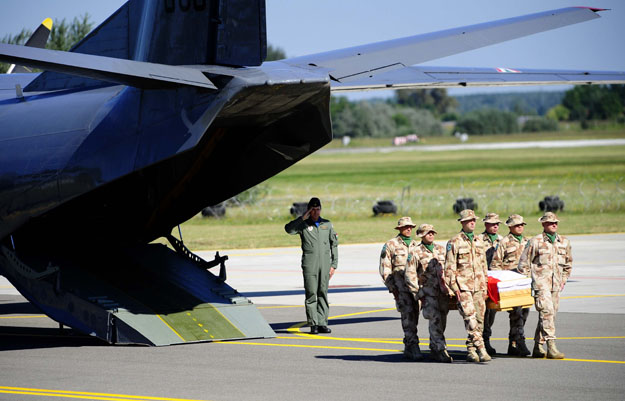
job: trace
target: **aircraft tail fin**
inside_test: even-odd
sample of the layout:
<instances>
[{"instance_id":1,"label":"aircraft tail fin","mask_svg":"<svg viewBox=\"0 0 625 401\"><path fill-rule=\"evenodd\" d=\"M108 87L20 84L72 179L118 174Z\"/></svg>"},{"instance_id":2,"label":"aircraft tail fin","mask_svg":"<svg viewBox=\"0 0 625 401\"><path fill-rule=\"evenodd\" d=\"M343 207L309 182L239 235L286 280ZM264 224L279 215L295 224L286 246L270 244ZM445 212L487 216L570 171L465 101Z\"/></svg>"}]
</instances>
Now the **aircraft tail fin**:
<instances>
[{"instance_id":1,"label":"aircraft tail fin","mask_svg":"<svg viewBox=\"0 0 625 401\"><path fill-rule=\"evenodd\" d=\"M180 65L212 64L238 66L254 66L262 64L266 56L265 0L160 0L130 0L70 50L73 52L161 64ZM29 91L40 91L103 85L100 81L53 72L44 72L25 89Z\"/></svg>"},{"instance_id":2,"label":"aircraft tail fin","mask_svg":"<svg viewBox=\"0 0 625 401\"><path fill-rule=\"evenodd\" d=\"M30 37L24 45L29 47L44 48L46 44L52 29L53 22L51 18L46 18L39 26ZM26 67L18 65L13 64L8 68L7 74L16 73L31 73L32 71Z\"/></svg>"}]
</instances>

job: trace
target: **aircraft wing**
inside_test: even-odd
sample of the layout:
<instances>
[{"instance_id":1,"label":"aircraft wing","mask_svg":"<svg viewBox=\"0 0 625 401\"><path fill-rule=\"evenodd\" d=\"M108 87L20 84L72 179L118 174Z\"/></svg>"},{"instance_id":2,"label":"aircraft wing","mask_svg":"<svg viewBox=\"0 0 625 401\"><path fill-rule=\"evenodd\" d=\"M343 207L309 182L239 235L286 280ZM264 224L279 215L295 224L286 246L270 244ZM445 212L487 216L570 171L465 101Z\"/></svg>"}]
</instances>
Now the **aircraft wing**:
<instances>
[{"instance_id":1,"label":"aircraft wing","mask_svg":"<svg viewBox=\"0 0 625 401\"><path fill-rule=\"evenodd\" d=\"M570 7L490 22L386 41L316 54L282 60L288 64L307 68L316 67L327 69L332 80L339 82L355 81L373 77L380 74L467 51L584 21L599 18L597 12L603 9L580 7Z\"/></svg>"},{"instance_id":2,"label":"aircraft wing","mask_svg":"<svg viewBox=\"0 0 625 401\"><path fill-rule=\"evenodd\" d=\"M625 72L619 71L584 71L562 70L515 69L502 67L492 68L433 67L423 66L413 66L378 74L372 77L365 76L360 79L343 82L331 81L331 92L340 92L370 90L427 88L481 86L547 85L552 84L618 84L625 83Z\"/></svg>"},{"instance_id":3,"label":"aircraft wing","mask_svg":"<svg viewBox=\"0 0 625 401\"><path fill-rule=\"evenodd\" d=\"M20 65L65 73L126 85L144 88L160 88L174 84L192 86L215 90L217 88L200 70L179 66L143 62L71 52L66 52L0 43L0 60Z\"/></svg>"}]
</instances>

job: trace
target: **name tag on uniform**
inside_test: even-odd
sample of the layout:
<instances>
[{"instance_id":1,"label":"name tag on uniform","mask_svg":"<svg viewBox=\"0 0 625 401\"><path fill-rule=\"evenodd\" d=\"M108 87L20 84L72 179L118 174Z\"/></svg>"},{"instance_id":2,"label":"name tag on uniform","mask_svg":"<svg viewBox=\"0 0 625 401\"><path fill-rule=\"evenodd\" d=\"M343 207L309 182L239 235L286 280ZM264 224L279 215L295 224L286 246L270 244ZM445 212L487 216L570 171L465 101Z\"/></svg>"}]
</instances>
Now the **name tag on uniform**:
<instances>
[{"instance_id":1,"label":"name tag on uniform","mask_svg":"<svg viewBox=\"0 0 625 401\"><path fill-rule=\"evenodd\" d=\"M322 225L320 225L319 228L326 230L328 229L328 226Z\"/></svg>"}]
</instances>

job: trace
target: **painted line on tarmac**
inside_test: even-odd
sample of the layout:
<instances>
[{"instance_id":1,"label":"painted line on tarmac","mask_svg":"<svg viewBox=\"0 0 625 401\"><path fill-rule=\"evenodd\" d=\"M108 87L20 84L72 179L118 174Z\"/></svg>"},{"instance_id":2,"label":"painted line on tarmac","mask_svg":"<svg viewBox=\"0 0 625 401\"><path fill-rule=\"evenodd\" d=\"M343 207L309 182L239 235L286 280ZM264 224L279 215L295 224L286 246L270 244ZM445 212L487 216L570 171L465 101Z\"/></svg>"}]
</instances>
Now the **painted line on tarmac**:
<instances>
[{"instance_id":1,"label":"painted line on tarmac","mask_svg":"<svg viewBox=\"0 0 625 401\"><path fill-rule=\"evenodd\" d=\"M393 310L396 308L387 308L383 309L379 309L354 313L347 314L328 317L328 320L340 318L345 317L365 314L386 311ZM287 331L293 333L300 335L310 335L306 333L301 333L299 329L307 324L307 322L299 322L288 328Z\"/></svg>"},{"instance_id":2,"label":"painted line on tarmac","mask_svg":"<svg viewBox=\"0 0 625 401\"><path fill-rule=\"evenodd\" d=\"M349 347L326 346L316 345L288 344L260 343L237 341L228 341L220 342L217 343L224 344L255 345L265 346L282 347L301 348L324 349L354 350L361 351L387 352L402 353L402 350L383 349L373 348ZM598 363L621 364L625 364L625 361L598 360L565 358L561 360L564 361ZM549 359L543 358L545 360Z\"/></svg>"},{"instance_id":3,"label":"painted line on tarmac","mask_svg":"<svg viewBox=\"0 0 625 401\"><path fill-rule=\"evenodd\" d=\"M37 318L44 318L48 316L44 315L25 315L23 316L4 316L0 317L0 319L18 319Z\"/></svg>"},{"instance_id":4,"label":"painted line on tarmac","mask_svg":"<svg viewBox=\"0 0 625 401\"><path fill-rule=\"evenodd\" d=\"M206 401L204 400L196 400L176 398L141 396L117 394L86 392L60 390L42 389L16 387L0 386L0 393L10 394L33 395L50 397L73 398L95 400L108 400L112 401L129 400L141 400L172 401Z\"/></svg>"},{"instance_id":5,"label":"painted line on tarmac","mask_svg":"<svg viewBox=\"0 0 625 401\"><path fill-rule=\"evenodd\" d=\"M384 344L395 344L400 345L404 343L401 339L397 340L381 340L366 338L333 337L329 336L314 335L307 333L298 333L298 337L276 337L277 339L300 340L304 339L311 340L334 341L359 342L369 343ZM466 344L447 344L448 347L466 348ZM430 342L419 342L419 345L424 346L429 346ZM467 339L463 339L464 342Z\"/></svg>"},{"instance_id":6,"label":"painted line on tarmac","mask_svg":"<svg viewBox=\"0 0 625 401\"><path fill-rule=\"evenodd\" d=\"M384 309L378 309L369 311L359 312L347 314L328 317L328 320L358 315L371 313L382 312L393 310L396 310L396 308L386 308Z\"/></svg>"},{"instance_id":7,"label":"painted line on tarmac","mask_svg":"<svg viewBox=\"0 0 625 401\"><path fill-rule=\"evenodd\" d=\"M580 359L565 358L564 357L563 361L583 362L597 363L601 363L620 364L625 364L625 361L621 361L601 360Z\"/></svg>"},{"instance_id":8,"label":"painted line on tarmac","mask_svg":"<svg viewBox=\"0 0 625 401\"><path fill-rule=\"evenodd\" d=\"M373 351L380 352L396 352L400 353L404 351L400 350L385 349L369 348L350 347L328 346L309 345L297 344L286 344L264 343L260 343L237 341L226 341L217 343L224 344L230 344L253 345L284 347L304 348L327 349L355 350Z\"/></svg>"},{"instance_id":9,"label":"painted line on tarmac","mask_svg":"<svg viewBox=\"0 0 625 401\"><path fill-rule=\"evenodd\" d=\"M257 309L270 309L289 308L303 308L303 305L283 305L279 306L271 306L257 307Z\"/></svg>"}]
</instances>

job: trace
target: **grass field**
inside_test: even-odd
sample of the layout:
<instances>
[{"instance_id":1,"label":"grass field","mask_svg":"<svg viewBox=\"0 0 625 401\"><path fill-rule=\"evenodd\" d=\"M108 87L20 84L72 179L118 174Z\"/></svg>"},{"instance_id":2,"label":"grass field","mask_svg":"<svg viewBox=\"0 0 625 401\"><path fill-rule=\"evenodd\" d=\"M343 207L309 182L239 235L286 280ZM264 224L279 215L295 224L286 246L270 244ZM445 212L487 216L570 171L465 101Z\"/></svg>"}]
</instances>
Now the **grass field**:
<instances>
[{"instance_id":1,"label":"grass field","mask_svg":"<svg viewBox=\"0 0 625 401\"><path fill-rule=\"evenodd\" d=\"M399 214L411 216L417 224L427 222L436 225L440 239L447 239L460 228L451 206L458 197L472 197L478 202L478 216L497 211L503 219L511 213L522 213L528 223L527 235L540 232L538 203L545 195L558 195L565 203L565 210L559 214L561 222L560 232L566 234L625 232L625 146L605 147L471 151L370 153L360 154L322 154L310 156L262 184L267 195L253 205L227 209L227 218L209 219L198 216L182 225L183 238L189 247L196 250L289 246L299 246L298 238L284 233L283 226L290 220L289 209L293 202L306 201L313 195L321 197L323 208L322 215L332 220L342 243L360 243L383 242L396 233L393 228L399 216L373 217L372 207L377 200L392 199L401 209ZM504 235L508 229L501 227Z\"/></svg>"}]
</instances>

